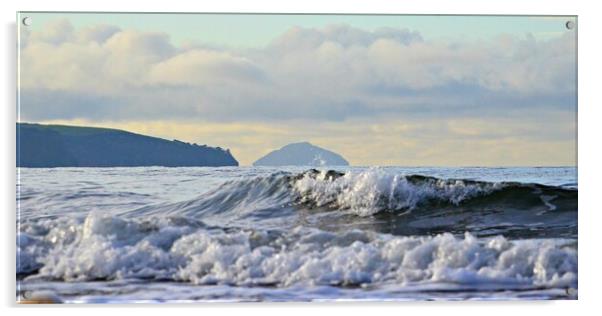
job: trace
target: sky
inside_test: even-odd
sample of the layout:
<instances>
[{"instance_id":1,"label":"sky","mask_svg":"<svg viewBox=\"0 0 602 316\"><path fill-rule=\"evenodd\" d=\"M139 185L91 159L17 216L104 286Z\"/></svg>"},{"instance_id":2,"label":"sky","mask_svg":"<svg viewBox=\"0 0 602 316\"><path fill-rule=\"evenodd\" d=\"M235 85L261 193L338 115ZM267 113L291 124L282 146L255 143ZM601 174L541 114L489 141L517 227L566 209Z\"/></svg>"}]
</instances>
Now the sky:
<instances>
[{"instance_id":1,"label":"sky","mask_svg":"<svg viewBox=\"0 0 602 316\"><path fill-rule=\"evenodd\" d=\"M21 12L18 18L30 17L31 26L19 25L19 121L109 127L165 138L229 148L241 165L249 165L262 156L289 143L307 141L343 155L352 165L365 166L393 165L404 166L576 166L576 31L565 28L566 21L576 21L576 17L524 16L415 16L367 15L138 14L42 13Z\"/></svg>"}]
</instances>

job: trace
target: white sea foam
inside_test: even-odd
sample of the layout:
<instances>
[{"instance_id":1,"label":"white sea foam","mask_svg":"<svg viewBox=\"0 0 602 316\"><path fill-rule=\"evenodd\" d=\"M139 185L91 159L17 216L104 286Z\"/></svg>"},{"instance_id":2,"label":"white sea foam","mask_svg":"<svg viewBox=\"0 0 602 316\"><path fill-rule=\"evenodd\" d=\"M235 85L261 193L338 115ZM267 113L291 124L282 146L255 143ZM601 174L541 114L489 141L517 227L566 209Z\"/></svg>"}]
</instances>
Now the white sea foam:
<instances>
[{"instance_id":1,"label":"white sea foam","mask_svg":"<svg viewBox=\"0 0 602 316\"><path fill-rule=\"evenodd\" d=\"M329 178L326 171L322 171L318 175L306 174L294 183L294 188L301 198L301 202L312 203L318 206L335 206L339 208L348 209L361 216L368 216L383 210L412 209L428 200L439 200L457 204L467 199L501 188L503 184L497 183L466 184L463 180L455 180L451 181L432 178L427 181L416 183L409 181L408 176L387 172L381 169L376 168L358 172L348 172L344 175L333 179Z\"/></svg>"},{"instance_id":2,"label":"white sea foam","mask_svg":"<svg viewBox=\"0 0 602 316\"><path fill-rule=\"evenodd\" d=\"M21 260L20 272L26 272L35 267L40 269L35 278L47 277L69 281L138 278L164 279L202 284L258 285L272 284L280 286L307 285L331 285L451 283L478 287L479 284L522 287L575 287L577 280L577 251L565 241L557 239L510 241L502 237L479 239L467 232L462 239L446 233L432 237L400 237L356 230L336 233L307 228L299 228L286 233L276 233L258 230L210 230L163 218L155 218L144 221L123 219L91 213L84 221L77 224L65 222L36 237L22 232L19 237ZM60 240L58 235L71 237Z\"/></svg>"},{"instance_id":3,"label":"white sea foam","mask_svg":"<svg viewBox=\"0 0 602 316\"><path fill-rule=\"evenodd\" d=\"M25 233L21 233L17 235L17 252L16 273L28 273L36 270L42 265L36 261L45 255L49 246L40 238L35 237Z\"/></svg>"}]
</instances>

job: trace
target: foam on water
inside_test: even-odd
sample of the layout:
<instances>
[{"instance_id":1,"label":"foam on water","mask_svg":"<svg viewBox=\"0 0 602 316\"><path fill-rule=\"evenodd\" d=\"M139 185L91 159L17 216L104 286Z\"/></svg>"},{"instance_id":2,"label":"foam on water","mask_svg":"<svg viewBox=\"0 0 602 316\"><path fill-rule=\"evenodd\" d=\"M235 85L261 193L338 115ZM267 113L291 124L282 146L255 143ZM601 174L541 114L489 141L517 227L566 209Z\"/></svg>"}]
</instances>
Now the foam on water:
<instances>
[{"instance_id":1,"label":"foam on water","mask_svg":"<svg viewBox=\"0 0 602 316\"><path fill-rule=\"evenodd\" d=\"M577 255L575 246L563 239L510 241L501 236L487 239L479 239L467 233L462 239L446 233L431 237L401 237L355 230L342 233L332 233L315 229L299 228L287 233L256 230L222 230L208 229L194 223L156 218L144 221L123 219L91 213L83 223L64 222L62 226L49 227L47 234L35 235L20 233L19 251L24 254L18 264L18 272L25 273L40 269L34 278L61 279L67 281L137 278L182 281L196 284L265 285L291 286L296 284L349 286L369 284L432 282L470 285L499 284L501 288L510 286L523 287L575 287L577 280Z\"/></svg>"}]
</instances>

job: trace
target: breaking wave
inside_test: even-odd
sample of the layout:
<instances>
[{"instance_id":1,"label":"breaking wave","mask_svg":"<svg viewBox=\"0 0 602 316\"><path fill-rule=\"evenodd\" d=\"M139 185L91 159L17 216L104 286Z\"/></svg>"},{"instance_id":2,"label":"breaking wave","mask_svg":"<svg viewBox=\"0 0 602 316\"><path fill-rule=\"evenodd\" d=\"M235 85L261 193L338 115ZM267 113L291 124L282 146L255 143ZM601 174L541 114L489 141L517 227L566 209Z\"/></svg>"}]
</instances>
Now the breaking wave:
<instances>
[{"instance_id":1,"label":"breaking wave","mask_svg":"<svg viewBox=\"0 0 602 316\"><path fill-rule=\"evenodd\" d=\"M531 211L542 214L549 211L562 212L577 212L577 189L571 188L512 182L490 182L461 179L442 179L419 175L406 175L392 174L382 170L374 169L361 172L351 172L343 173L331 170L320 171L312 169L303 173L295 174L281 172L270 175L226 182L216 189L192 200L168 205L145 207L131 212L131 214L152 214L156 213L187 216L214 215L233 213L244 215L263 210L275 211L269 215L278 216L283 207L295 207L305 209L342 210L363 217L383 213L397 213L459 207L479 207L484 209L499 208Z\"/></svg>"},{"instance_id":2,"label":"breaking wave","mask_svg":"<svg viewBox=\"0 0 602 316\"><path fill-rule=\"evenodd\" d=\"M488 182L458 179L443 179L418 175L398 175L376 170L370 170L365 172L344 174L331 171L313 171L307 172L293 182L294 191L299 194L298 202L320 207L325 206L351 210L357 215L366 216L385 211L409 211L419 208L450 206L457 206L465 204L478 202L493 205L497 203L510 203L517 207L530 208L538 204L546 205L551 211L557 207L551 201L558 200L571 200L576 203L577 190L533 184L528 184L509 182Z\"/></svg>"},{"instance_id":3,"label":"breaking wave","mask_svg":"<svg viewBox=\"0 0 602 316\"><path fill-rule=\"evenodd\" d=\"M300 227L287 231L212 228L199 221L178 217L153 217L145 219L125 219L93 212L82 221L72 218L58 222L42 221L35 224L24 224L19 237L17 271L28 280L43 279L73 281L108 280L133 278L209 284L289 286L299 284L342 286L367 286L374 284L450 283L478 288L479 284L485 284L490 288L518 288L577 287L577 251L575 242L563 239L537 239L512 241L500 236L489 238L478 238L467 232L463 237L447 233L430 236L396 236L358 230L332 232Z\"/></svg>"}]
</instances>

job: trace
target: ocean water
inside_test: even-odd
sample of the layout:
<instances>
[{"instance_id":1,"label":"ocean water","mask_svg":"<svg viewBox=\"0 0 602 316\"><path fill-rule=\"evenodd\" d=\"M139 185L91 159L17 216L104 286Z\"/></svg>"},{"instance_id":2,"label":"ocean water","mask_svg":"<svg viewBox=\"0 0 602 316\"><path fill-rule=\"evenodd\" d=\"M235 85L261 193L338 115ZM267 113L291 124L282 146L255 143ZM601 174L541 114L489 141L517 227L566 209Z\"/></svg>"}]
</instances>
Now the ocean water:
<instances>
[{"instance_id":1,"label":"ocean water","mask_svg":"<svg viewBox=\"0 0 602 316\"><path fill-rule=\"evenodd\" d=\"M576 299L578 291L577 250L577 168L337 168L333 169L232 167L218 168L142 168L89 168L19 169L17 189L17 300L47 298L63 302L163 302L230 301L418 300Z\"/></svg>"}]
</instances>

